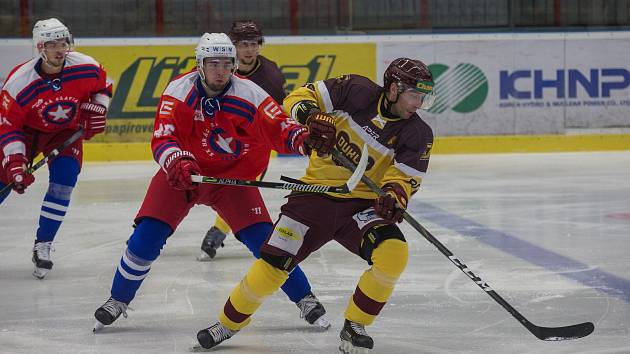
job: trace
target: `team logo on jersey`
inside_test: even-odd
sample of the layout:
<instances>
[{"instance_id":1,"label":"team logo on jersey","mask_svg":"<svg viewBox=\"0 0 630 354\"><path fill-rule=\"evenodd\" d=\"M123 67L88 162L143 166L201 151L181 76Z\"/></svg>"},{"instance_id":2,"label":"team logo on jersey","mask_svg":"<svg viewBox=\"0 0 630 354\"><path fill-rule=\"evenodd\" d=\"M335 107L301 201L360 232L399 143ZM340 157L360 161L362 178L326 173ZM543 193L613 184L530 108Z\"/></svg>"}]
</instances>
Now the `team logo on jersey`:
<instances>
[{"instance_id":1,"label":"team logo on jersey","mask_svg":"<svg viewBox=\"0 0 630 354\"><path fill-rule=\"evenodd\" d=\"M66 101L59 101L49 105L43 110L42 115L45 120L50 123L58 125L62 125L70 122L75 115L76 111L76 105L74 102Z\"/></svg>"},{"instance_id":2,"label":"team logo on jersey","mask_svg":"<svg viewBox=\"0 0 630 354\"><path fill-rule=\"evenodd\" d=\"M387 123L387 121L383 119L380 115L376 115L371 121L375 126L381 129L383 129Z\"/></svg>"},{"instance_id":3,"label":"team logo on jersey","mask_svg":"<svg viewBox=\"0 0 630 354\"><path fill-rule=\"evenodd\" d=\"M204 97L201 101L201 106L203 110L204 113L210 117L213 117L221 108L220 100L218 98L214 97Z\"/></svg>"},{"instance_id":4,"label":"team logo on jersey","mask_svg":"<svg viewBox=\"0 0 630 354\"><path fill-rule=\"evenodd\" d=\"M52 80L46 81L51 87L54 92L57 92L61 90L61 79L57 78Z\"/></svg>"},{"instance_id":5,"label":"team logo on jersey","mask_svg":"<svg viewBox=\"0 0 630 354\"><path fill-rule=\"evenodd\" d=\"M168 118L172 117L175 105L175 102L166 99L162 101L162 102L159 109L159 117L162 118Z\"/></svg>"},{"instance_id":6,"label":"team logo on jersey","mask_svg":"<svg viewBox=\"0 0 630 354\"><path fill-rule=\"evenodd\" d=\"M358 145L351 142L350 137L345 131L339 131L337 140L336 147L344 156L350 160L356 165L359 163L361 156L361 149ZM368 163L366 169L368 171L374 166L375 162L374 158L370 156L368 158ZM343 165L333 157L333 161L339 166Z\"/></svg>"},{"instance_id":7,"label":"team logo on jersey","mask_svg":"<svg viewBox=\"0 0 630 354\"><path fill-rule=\"evenodd\" d=\"M243 151L243 145L240 141L233 138L234 137L227 136L227 134L222 128L216 128L211 130L209 134L204 134L206 137L205 141L202 145L209 147L213 151L221 155L230 155L225 158L232 159L238 157Z\"/></svg>"},{"instance_id":8,"label":"team logo on jersey","mask_svg":"<svg viewBox=\"0 0 630 354\"><path fill-rule=\"evenodd\" d=\"M201 110L195 110L193 118L194 121L199 121L203 122L205 118Z\"/></svg>"},{"instance_id":9,"label":"team logo on jersey","mask_svg":"<svg viewBox=\"0 0 630 354\"><path fill-rule=\"evenodd\" d=\"M361 230L368 226L372 223L376 221L383 220L376 213L374 208L371 207L367 209L360 212L356 214L352 217L357 224L357 227Z\"/></svg>"}]
</instances>

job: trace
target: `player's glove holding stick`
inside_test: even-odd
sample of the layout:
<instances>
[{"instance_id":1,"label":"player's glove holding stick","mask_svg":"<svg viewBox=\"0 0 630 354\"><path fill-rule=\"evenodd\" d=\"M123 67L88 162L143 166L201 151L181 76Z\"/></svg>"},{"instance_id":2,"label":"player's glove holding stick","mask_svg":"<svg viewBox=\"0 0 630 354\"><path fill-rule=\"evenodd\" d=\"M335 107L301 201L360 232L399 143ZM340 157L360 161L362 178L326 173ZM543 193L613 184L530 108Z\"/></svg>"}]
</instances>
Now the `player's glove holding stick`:
<instances>
[{"instance_id":1,"label":"player's glove holding stick","mask_svg":"<svg viewBox=\"0 0 630 354\"><path fill-rule=\"evenodd\" d=\"M396 183L390 183L383 186L382 189L385 193L377 198L374 203L374 208L378 216L384 219L389 223L400 223L403 219L403 212L407 206L407 196L402 187Z\"/></svg>"}]
</instances>

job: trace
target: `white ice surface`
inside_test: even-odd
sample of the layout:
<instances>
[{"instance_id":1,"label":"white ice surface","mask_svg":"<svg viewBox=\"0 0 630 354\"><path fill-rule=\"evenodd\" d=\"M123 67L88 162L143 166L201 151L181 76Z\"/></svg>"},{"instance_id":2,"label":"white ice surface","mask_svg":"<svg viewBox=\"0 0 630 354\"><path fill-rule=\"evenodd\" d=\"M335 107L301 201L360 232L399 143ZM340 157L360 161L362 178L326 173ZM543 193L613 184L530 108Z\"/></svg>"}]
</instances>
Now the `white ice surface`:
<instances>
[{"instance_id":1,"label":"white ice surface","mask_svg":"<svg viewBox=\"0 0 630 354\"><path fill-rule=\"evenodd\" d=\"M534 324L554 327L592 320L597 328L591 336L579 340L560 342L542 342L532 335L408 225L402 227L410 246L411 259L391 298L374 325L367 328L375 341L375 353L630 353L630 242L630 152L433 156L422 190L413 198L409 211L457 256ZM24 196L13 195L0 206L0 353L185 353L199 330L214 322L230 292L252 262L252 256L231 235L212 263L195 262L200 243L215 214L210 208L196 207L171 238L131 305L134 310L98 334L91 334L94 310L108 298L112 277L130 235L132 221L156 167L155 162L135 163L86 164L65 220L55 241L54 268L42 282L33 278L30 257L41 201L46 187L47 171L37 171L37 181ZM367 264L336 244L329 244L302 263L314 290L327 309L334 326L327 332L316 331L299 318L298 308L281 293L271 296L256 314L251 325L214 350L221 353L335 353L345 306ZM298 158L274 159L266 180L278 180L280 173L299 178L305 161ZM263 193L274 218L287 193L268 189ZM520 242L546 252L548 267L535 264L528 247L516 246ZM473 236L448 224L463 219ZM448 216L443 222L435 222L435 209ZM494 243L483 242L490 229L494 233ZM553 254L564 260L558 264Z\"/></svg>"}]
</instances>

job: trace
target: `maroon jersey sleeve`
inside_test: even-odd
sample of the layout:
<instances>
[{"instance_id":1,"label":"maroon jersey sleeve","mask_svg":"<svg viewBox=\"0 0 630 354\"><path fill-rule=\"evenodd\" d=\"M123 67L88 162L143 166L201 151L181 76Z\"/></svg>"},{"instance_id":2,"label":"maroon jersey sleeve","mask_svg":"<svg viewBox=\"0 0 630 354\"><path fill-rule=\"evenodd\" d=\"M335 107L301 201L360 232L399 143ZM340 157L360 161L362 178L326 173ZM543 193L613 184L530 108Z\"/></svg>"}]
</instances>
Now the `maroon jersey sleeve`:
<instances>
[{"instance_id":1,"label":"maroon jersey sleeve","mask_svg":"<svg viewBox=\"0 0 630 354\"><path fill-rule=\"evenodd\" d=\"M260 66L250 75L246 77L254 82L269 94L277 103L282 104L283 101L286 95L285 88L285 79L280 70L277 66L276 63L268 59L263 56L259 56Z\"/></svg>"}]
</instances>

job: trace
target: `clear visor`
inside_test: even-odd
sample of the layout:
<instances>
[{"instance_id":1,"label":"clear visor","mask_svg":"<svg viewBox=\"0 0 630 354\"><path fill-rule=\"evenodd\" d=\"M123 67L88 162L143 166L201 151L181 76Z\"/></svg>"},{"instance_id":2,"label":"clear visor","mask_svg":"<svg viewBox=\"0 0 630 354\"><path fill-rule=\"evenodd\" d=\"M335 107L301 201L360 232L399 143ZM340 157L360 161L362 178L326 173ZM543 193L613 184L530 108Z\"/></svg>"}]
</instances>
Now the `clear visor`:
<instances>
[{"instance_id":1,"label":"clear visor","mask_svg":"<svg viewBox=\"0 0 630 354\"><path fill-rule=\"evenodd\" d=\"M423 94L420 109L424 110L428 110L432 107L435 102L436 98L435 92L432 92L428 94Z\"/></svg>"},{"instance_id":2,"label":"clear visor","mask_svg":"<svg viewBox=\"0 0 630 354\"><path fill-rule=\"evenodd\" d=\"M418 92L418 90L414 88L408 88L403 92L408 92L419 98L420 102L420 104L419 108L423 110L428 110L432 107L435 102L436 98L435 92L433 91L429 93L424 93Z\"/></svg>"},{"instance_id":3,"label":"clear visor","mask_svg":"<svg viewBox=\"0 0 630 354\"><path fill-rule=\"evenodd\" d=\"M69 50L71 47L71 40L68 38L62 38L55 40L47 41L43 44L43 48L47 50Z\"/></svg>"},{"instance_id":4,"label":"clear visor","mask_svg":"<svg viewBox=\"0 0 630 354\"><path fill-rule=\"evenodd\" d=\"M233 58L205 58L203 64L204 69L217 70L224 70L232 72L236 69L235 64Z\"/></svg>"}]
</instances>

